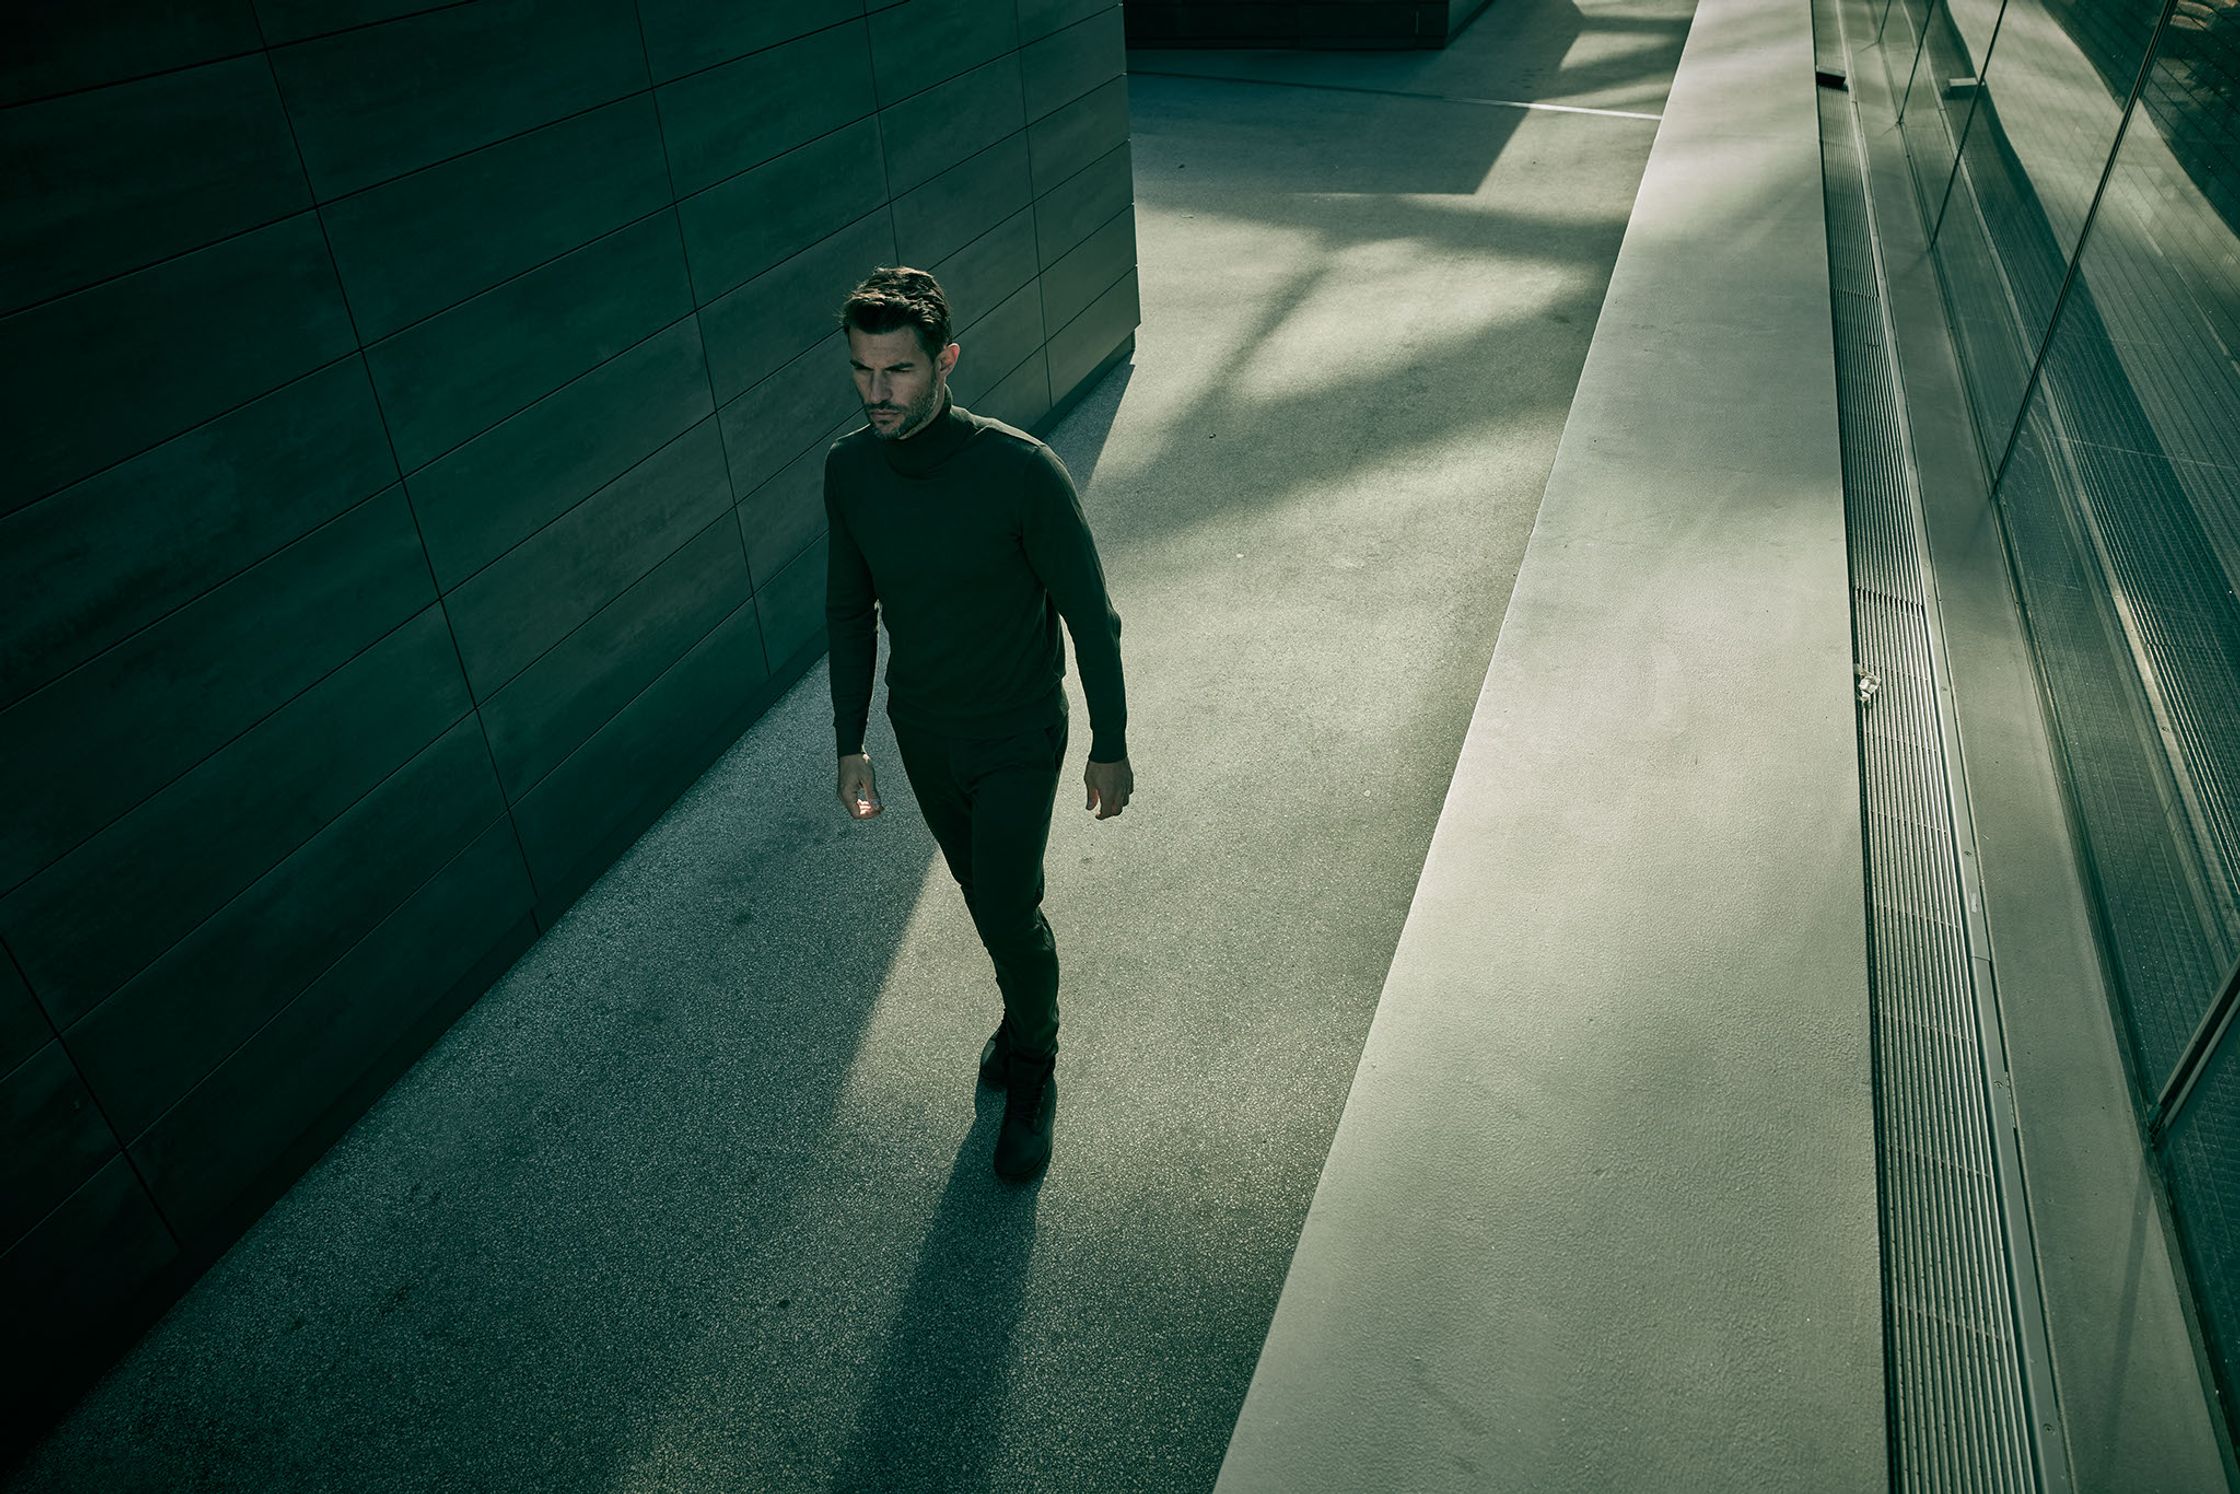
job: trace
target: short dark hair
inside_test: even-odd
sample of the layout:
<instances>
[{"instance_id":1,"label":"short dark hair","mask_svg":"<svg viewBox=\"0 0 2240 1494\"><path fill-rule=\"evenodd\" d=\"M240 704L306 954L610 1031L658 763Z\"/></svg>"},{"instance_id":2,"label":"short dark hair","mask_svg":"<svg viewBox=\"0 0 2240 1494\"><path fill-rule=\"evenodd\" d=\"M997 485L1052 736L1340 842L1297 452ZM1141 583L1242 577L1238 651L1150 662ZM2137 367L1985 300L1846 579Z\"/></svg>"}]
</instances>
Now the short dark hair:
<instances>
[{"instance_id":1,"label":"short dark hair","mask_svg":"<svg viewBox=\"0 0 2240 1494\"><path fill-rule=\"evenodd\" d=\"M841 324L875 335L908 327L915 331L929 358L935 360L951 340L950 312L943 291L933 274L910 266L880 267L856 286L838 313Z\"/></svg>"}]
</instances>

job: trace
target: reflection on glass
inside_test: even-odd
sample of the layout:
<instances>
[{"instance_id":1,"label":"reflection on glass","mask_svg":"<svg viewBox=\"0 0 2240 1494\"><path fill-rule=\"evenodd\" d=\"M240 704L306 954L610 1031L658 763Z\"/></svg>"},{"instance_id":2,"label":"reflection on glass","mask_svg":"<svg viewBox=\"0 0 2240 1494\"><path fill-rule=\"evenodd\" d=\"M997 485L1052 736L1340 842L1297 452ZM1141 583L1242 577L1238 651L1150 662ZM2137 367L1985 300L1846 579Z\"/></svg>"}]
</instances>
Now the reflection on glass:
<instances>
[{"instance_id":1,"label":"reflection on glass","mask_svg":"<svg viewBox=\"0 0 2240 1494\"><path fill-rule=\"evenodd\" d=\"M2240 1170L2233 1163L2240 1155L2240 1038L2229 1031L2225 1042L2197 1083L2192 1098L2167 1137L2162 1152L2209 1353L2230 1402L2233 1388L2240 1385Z\"/></svg>"},{"instance_id":2,"label":"reflection on glass","mask_svg":"<svg viewBox=\"0 0 2240 1494\"><path fill-rule=\"evenodd\" d=\"M1952 187L1933 251L2094 888L2129 1045L2151 1102L2240 956L2240 0L2176 0L2165 23L2161 0L2011 0L1993 20L1986 0L1947 0L1943 6L1896 5L1890 26L1918 26L1920 61L1904 128L1925 213ZM2224 1050L2168 1130L2161 1152L2193 1286L2230 1407L2240 1395L2240 1054ZM1989 53L1979 88L1951 85Z\"/></svg>"},{"instance_id":3,"label":"reflection on glass","mask_svg":"<svg viewBox=\"0 0 2240 1494\"><path fill-rule=\"evenodd\" d=\"M1950 38L1940 50L1935 27L1927 51L1945 82L1934 95L1947 121L1933 155L1913 158L1931 221L1937 224L1936 256L1952 303L1980 323L1960 343L1978 424L1994 462L2021 407L2029 368L2049 328L2057 297L2102 177L2139 66L2153 38L2160 0L2095 0L2090 52L2039 0L2016 0L1989 16L1981 0L1962 0L1948 8ZM1957 90L1952 80L1975 74L1977 57L1989 57L1975 86ZM1909 125L1909 145L1932 132Z\"/></svg>"}]
</instances>

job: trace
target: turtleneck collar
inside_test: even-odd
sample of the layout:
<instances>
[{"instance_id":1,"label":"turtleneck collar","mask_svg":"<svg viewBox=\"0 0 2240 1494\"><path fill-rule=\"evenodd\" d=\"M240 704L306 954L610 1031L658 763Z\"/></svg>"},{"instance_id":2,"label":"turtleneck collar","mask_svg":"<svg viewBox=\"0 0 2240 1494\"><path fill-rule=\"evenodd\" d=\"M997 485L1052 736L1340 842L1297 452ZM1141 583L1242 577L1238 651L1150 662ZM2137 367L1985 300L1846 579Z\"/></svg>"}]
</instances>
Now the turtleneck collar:
<instances>
[{"instance_id":1,"label":"turtleneck collar","mask_svg":"<svg viewBox=\"0 0 2240 1494\"><path fill-rule=\"evenodd\" d=\"M879 444L892 470L907 476L925 476L958 453L972 436L976 427L964 411L955 406L952 391L944 384L941 409L922 429L901 440L881 440Z\"/></svg>"}]
</instances>

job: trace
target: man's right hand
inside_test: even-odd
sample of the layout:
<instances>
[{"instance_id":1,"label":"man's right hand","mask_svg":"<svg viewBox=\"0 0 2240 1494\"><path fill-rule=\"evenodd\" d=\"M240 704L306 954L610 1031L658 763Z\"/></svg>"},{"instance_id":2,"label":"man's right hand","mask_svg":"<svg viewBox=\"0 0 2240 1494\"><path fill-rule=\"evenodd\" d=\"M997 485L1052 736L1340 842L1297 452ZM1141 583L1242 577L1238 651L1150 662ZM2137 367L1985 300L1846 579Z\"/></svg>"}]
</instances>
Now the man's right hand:
<instances>
[{"instance_id":1,"label":"man's right hand","mask_svg":"<svg viewBox=\"0 0 2240 1494\"><path fill-rule=\"evenodd\" d=\"M838 763L837 794L852 818L859 819L874 817L884 810L876 794L873 770L869 754L859 753L841 757Z\"/></svg>"}]
</instances>

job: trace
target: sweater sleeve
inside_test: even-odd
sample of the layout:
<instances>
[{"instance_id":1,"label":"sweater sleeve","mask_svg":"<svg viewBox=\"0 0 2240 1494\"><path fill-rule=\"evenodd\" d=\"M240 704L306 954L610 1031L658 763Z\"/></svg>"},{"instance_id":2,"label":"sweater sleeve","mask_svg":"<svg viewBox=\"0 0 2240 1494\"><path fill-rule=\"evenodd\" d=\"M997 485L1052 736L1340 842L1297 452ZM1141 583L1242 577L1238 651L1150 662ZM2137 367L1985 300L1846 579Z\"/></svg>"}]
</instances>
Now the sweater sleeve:
<instances>
[{"instance_id":1,"label":"sweater sleeve","mask_svg":"<svg viewBox=\"0 0 2240 1494\"><path fill-rule=\"evenodd\" d=\"M834 455L829 450L825 465L824 500L829 531L826 618L829 647L828 663L837 751L840 757L862 752L869 714L877 656L877 593L870 569L846 524L836 492Z\"/></svg>"},{"instance_id":2,"label":"sweater sleeve","mask_svg":"<svg viewBox=\"0 0 2240 1494\"><path fill-rule=\"evenodd\" d=\"M1028 461L1022 528L1025 554L1055 603L1070 632L1092 727L1091 761L1114 762L1126 758L1126 707L1120 643L1122 620L1111 603L1102 567L1078 494L1062 461L1046 446L1038 446Z\"/></svg>"}]
</instances>

